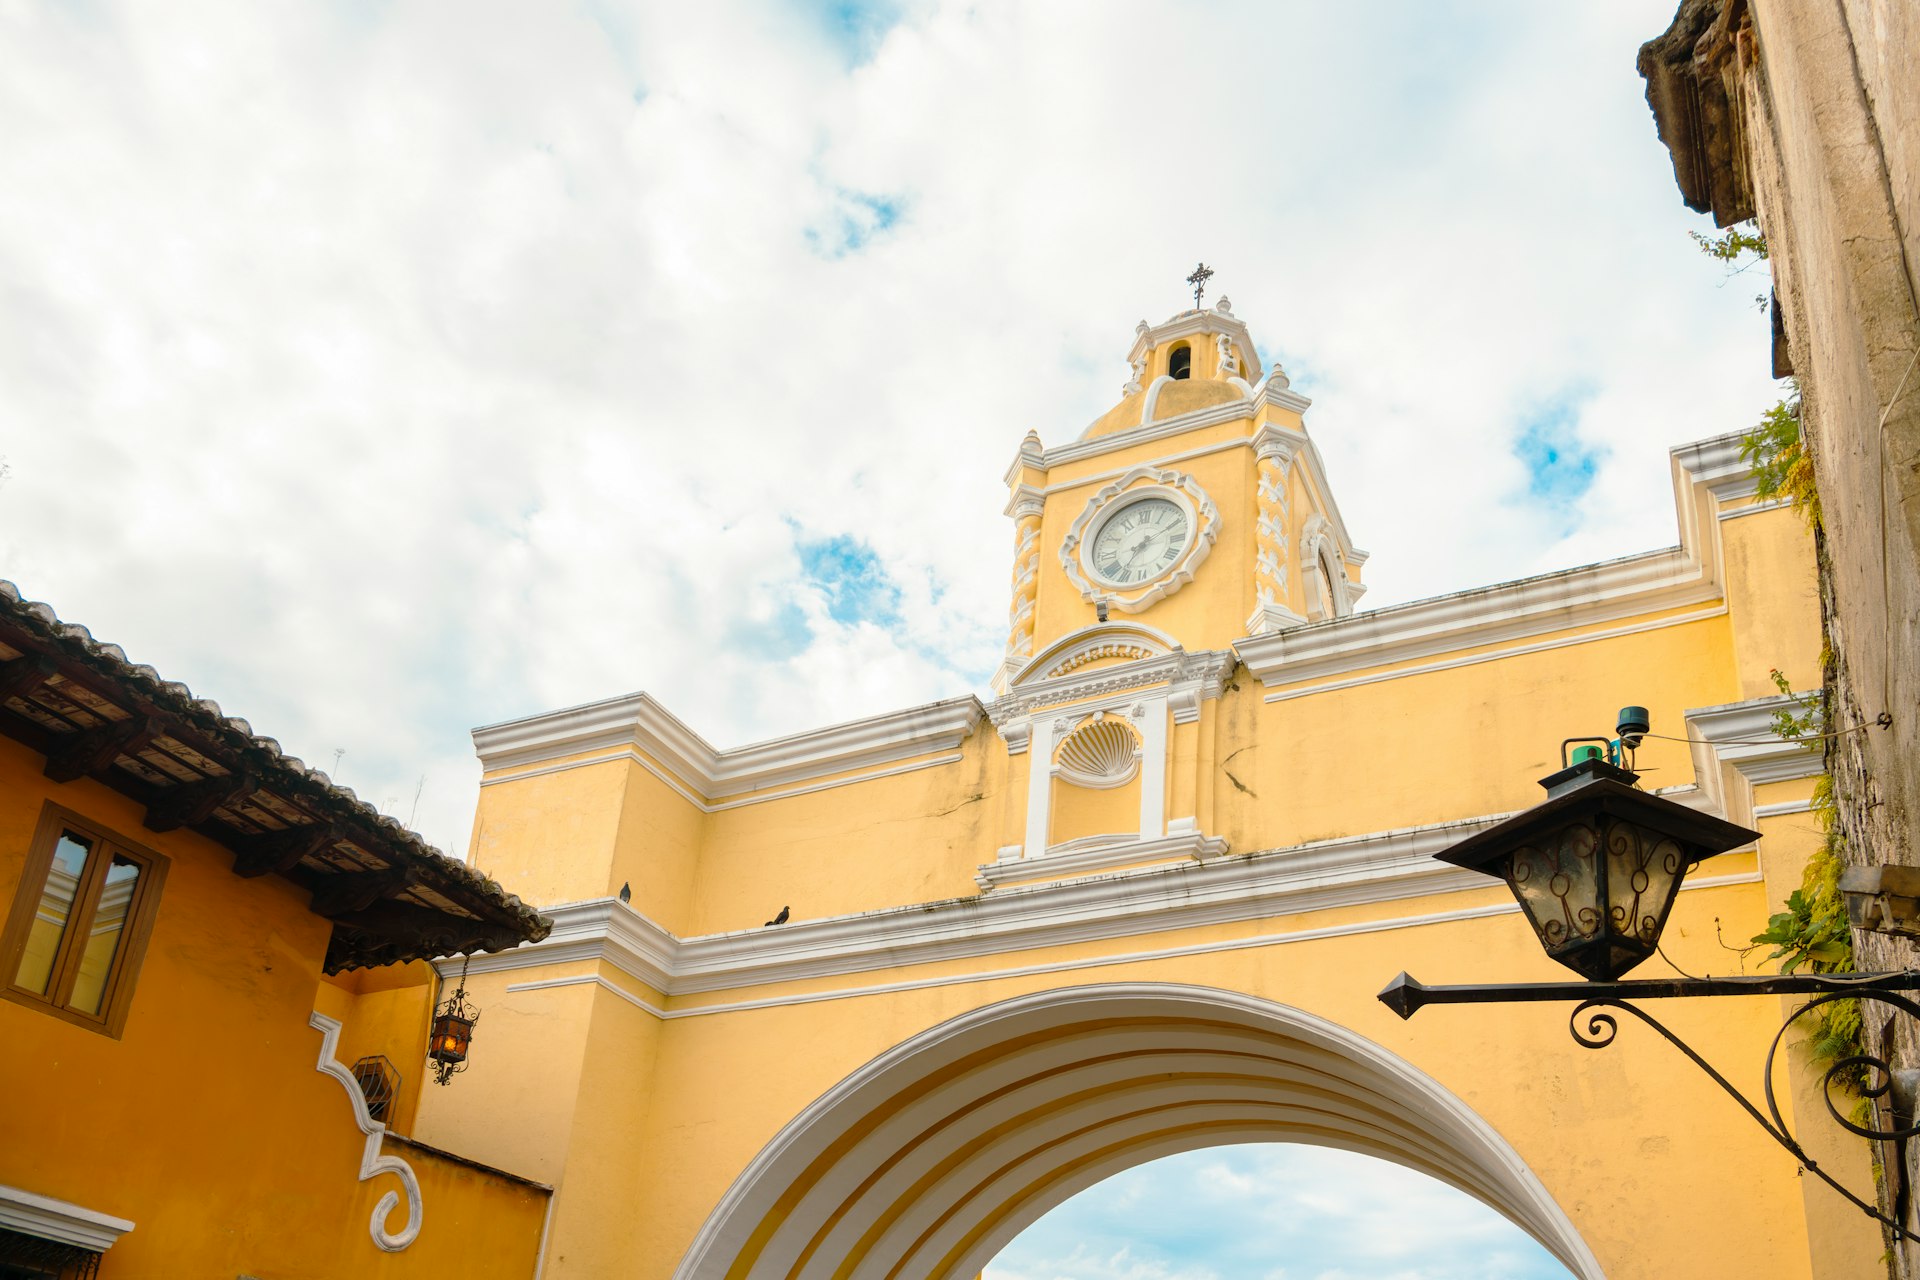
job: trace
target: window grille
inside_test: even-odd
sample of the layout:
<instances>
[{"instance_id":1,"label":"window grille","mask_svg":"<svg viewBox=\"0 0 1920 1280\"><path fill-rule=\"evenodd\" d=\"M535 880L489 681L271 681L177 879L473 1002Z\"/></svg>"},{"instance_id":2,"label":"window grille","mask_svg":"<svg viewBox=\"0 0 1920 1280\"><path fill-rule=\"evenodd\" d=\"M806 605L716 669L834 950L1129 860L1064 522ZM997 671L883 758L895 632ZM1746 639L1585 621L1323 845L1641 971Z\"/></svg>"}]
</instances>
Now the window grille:
<instances>
[{"instance_id":1,"label":"window grille","mask_svg":"<svg viewBox=\"0 0 1920 1280\"><path fill-rule=\"evenodd\" d=\"M393 1113L400 1091L402 1076L385 1055L370 1055L356 1060L351 1069L365 1099L371 1120L391 1126Z\"/></svg>"},{"instance_id":2,"label":"window grille","mask_svg":"<svg viewBox=\"0 0 1920 1280\"><path fill-rule=\"evenodd\" d=\"M0 1280L96 1280L101 1255L79 1246L0 1228Z\"/></svg>"}]
</instances>

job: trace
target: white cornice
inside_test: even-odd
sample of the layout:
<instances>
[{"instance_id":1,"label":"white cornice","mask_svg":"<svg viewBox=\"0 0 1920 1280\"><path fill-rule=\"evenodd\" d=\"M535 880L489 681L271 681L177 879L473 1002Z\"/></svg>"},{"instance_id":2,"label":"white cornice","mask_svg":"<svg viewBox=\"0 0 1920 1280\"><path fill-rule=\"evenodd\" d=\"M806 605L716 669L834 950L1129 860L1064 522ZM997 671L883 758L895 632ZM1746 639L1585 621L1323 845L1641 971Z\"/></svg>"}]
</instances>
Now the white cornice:
<instances>
[{"instance_id":1,"label":"white cornice","mask_svg":"<svg viewBox=\"0 0 1920 1280\"><path fill-rule=\"evenodd\" d=\"M714 749L645 692L473 730L473 737L484 771L542 765L565 757L628 747L651 758L702 802L956 749L974 731L985 711L978 699L969 695L724 751Z\"/></svg>"},{"instance_id":2,"label":"white cornice","mask_svg":"<svg viewBox=\"0 0 1920 1280\"><path fill-rule=\"evenodd\" d=\"M1743 455L1742 448L1746 436L1744 432L1735 432L1675 447L1670 451L1675 463L1698 483L1704 484L1716 499L1724 501L1754 496L1757 488L1751 465Z\"/></svg>"},{"instance_id":3,"label":"white cornice","mask_svg":"<svg viewBox=\"0 0 1920 1280\"><path fill-rule=\"evenodd\" d=\"M104 1253L123 1235L133 1230L136 1224L128 1220L11 1186L0 1185L0 1229L76 1247L97 1253Z\"/></svg>"},{"instance_id":4,"label":"white cornice","mask_svg":"<svg viewBox=\"0 0 1920 1280\"><path fill-rule=\"evenodd\" d=\"M1048 468L1105 454L1181 434L1193 430L1252 418L1259 407L1253 400L1242 398L1194 410L1105 435L1081 439L1045 450L1042 464Z\"/></svg>"},{"instance_id":5,"label":"white cornice","mask_svg":"<svg viewBox=\"0 0 1920 1280\"><path fill-rule=\"evenodd\" d=\"M1670 549L1412 603L1238 641L1234 646L1242 661L1268 686L1327 677L1550 632L1590 626L1629 616L1720 599L1720 587L1683 550Z\"/></svg>"},{"instance_id":6,"label":"white cornice","mask_svg":"<svg viewBox=\"0 0 1920 1280\"><path fill-rule=\"evenodd\" d=\"M1119 665L1077 670L1057 677L1023 676L1006 695L989 704L985 712L1005 737L1014 723L1041 708L1163 684L1171 685L1182 692L1189 688L1198 699L1218 698L1232 660L1230 651L1203 650L1190 652L1176 649L1172 652ZM1038 673L1038 662L1027 669Z\"/></svg>"},{"instance_id":7,"label":"white cornice","mask_svg":"<svg viewBox=\"0 0 1920 1280\"><path fill-rule=\"evenodd\" d=\"M1780 736L1773 724L1778 713L1801 714L1813 693L1792 695L1777 695L1739 703L1687 710L1685 717L1698 777L1709 779L1718 772L1711 767L1714 762L1729 765L1751 785L1802 779L1819 775L1825 767L1816 741L1811 745Z\"/></svg>"},{"instance_id":8,"label":"white cornice","mask_svg":"<svg viewBox=\"0 0 1920 1280\"><path fill-rule=\"evenodd\" d=\"M1134 837L1112 839L1105 843L1052 850L1037 858L1019 857L1022 846L1010 846L1014 854L979 866L974 879L985 891L1010 885L1040 882L1060 882L1101 871L1155 861L1185 860L1199 862L1225 854L1229 844L1224 838L1187 830L1147 841Z\"/></svg>"}]
</instances>

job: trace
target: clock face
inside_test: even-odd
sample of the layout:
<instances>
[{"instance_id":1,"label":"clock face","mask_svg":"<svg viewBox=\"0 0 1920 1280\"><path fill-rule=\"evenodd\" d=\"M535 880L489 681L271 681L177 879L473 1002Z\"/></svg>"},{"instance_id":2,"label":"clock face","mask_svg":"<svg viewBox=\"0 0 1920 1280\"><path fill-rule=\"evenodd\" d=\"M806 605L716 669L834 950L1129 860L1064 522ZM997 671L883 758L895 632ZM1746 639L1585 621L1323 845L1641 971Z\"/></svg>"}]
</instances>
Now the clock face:
<instances>
[{"instance_id":1,"label":"clock face","mask_svg":"<svg viewBox=\"0 0 1920 1280\"><path fill-rule=\"evenodd\" d=\"M1127 587L1156 579L1175 565L1192 540L1193 525L1183 506L1167 498L1151 497L1128 503L1104 518L1092 539L1088 560L1095 576L1108 585Z\"/></svg>"}]
</instances>

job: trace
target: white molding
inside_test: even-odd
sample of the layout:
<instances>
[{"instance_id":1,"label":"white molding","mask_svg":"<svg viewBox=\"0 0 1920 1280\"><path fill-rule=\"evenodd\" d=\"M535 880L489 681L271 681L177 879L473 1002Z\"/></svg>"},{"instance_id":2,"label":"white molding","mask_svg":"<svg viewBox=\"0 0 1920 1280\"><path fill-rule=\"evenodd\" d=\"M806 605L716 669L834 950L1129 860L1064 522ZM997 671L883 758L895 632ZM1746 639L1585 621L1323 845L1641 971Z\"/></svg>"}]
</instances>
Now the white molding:
<instances>
[{"instance_id":1,"label":"white molding","mask_svg":"<svg viewBox=\"0 0 1920 1280\"><path fill-rule=\"evenodd\" d=\"M1242 639L1233 646L1243 662L1269 687L1405 662L1504 641L1593 626L1631 616L1722 599L1718 583L1703 573L1700 564L1677 548L1673 548L1354 615L1277 634Z\"/></svg>"},{"instance_id":2,"label":"white molding","mask_svg":"<svg viewBox=\"0 0 1920 1280\"><path fill-rule=\"evenodd\" d=\"M1066 634L1051 642L1028 662L1025 678L1014 682L1016 688L1066 676L1091 661L1106 657L1124 656L1131 660L1154 658L1183 651L1169 633L1136 620L1120 619L1091 625ZM1125 653L1129 648L1140 652Z\"/></svg>"},{"instance_id":3,"label":"white molding","mask_svg":"<svg viewBox=\"0 0 1920 1280\"><path fill-rule=\"evenodd\" d=\"M1052 847L1038 857L1015 856L980 865L974 879L987 891L1013 883L1056 882L1115 868L1153 861L1183 859L1198 862L1227 853L1227 839L1189 831L1149 839L1134 835L1089 838L1103 843L1085 845L1078 841Z\"/></svg>"},{"instance_id":4,"label":"white molding","mask_svg":"<svg viewBox=\"0 0 1920 1280\"><path fill-rule=\"evenodd\" d=\"M1810 812L1813 807L1812 800L1802 799L1754 806L1753 815L1756 819L1793 815Z\"/></svg>"},{"instance_id":5,"label":"white molding","mask_svg":"<svg viewBox=\"0 0 1920 1280\"><path fill-rule=\"evenodd\" d=\"M1179 692L1191 687L1201 699L1218 698L1232 662L1232 652L1223 650L1184 651L1177 648L1161 657L1138 660L1121 665L1077 670L1058 677L1033 676L1017 682L1010 692L986 706L986 714L1005 738L1013 724L1048 707L1165 684Z\"/></svg>"},{"instance_id":6,"label":"white molding","mask_svg":"<svg viewBox=\"0 0 1920 1280\"><path fill-rule=\"evenodd\" d=\"M1172 469L1137 466L1093 494L1071 524L1058 547L1058 557L1069 580L1088 602L1106 601L1124 612L1137 614L1191 582L1217 539L1221 523L1216 505L1191 475ZM1090 562L1093 533L1127 506L1152 498L1168 501L1185 511L1193 531L1175 561L1160 574L1137 587L1121 587L1100 583Z\"/></svg>"},{"instance_id":7,"label":"white molding","mask_svg":"<svg viewBox=\"0 0 1920 1280\"><path fill-rule=\"evenodd\" d=\"M524 944L516 950L437 959L433 962L442 979L455 978L463 969L472 973L510 972L525 968L580 962L605 962L664 995L670 994L685 942L616 898L604 897L546 907L542 910L553 922L553 929L544 943Z\"/></svg>"},{"instance_id":8,"label":"white molding","mask_svg":"<svg viewBox=\"0 0 1920 1280\"><path fill-rule=\"evenodd\" d=\"M1726 606L1720 605L1709 609L1659 618L1650 621L1476 653L1438 661L1301 687L1292 687L1265 694L1264 701L1271 703L1375 683L1507 659L1512 657L1612 639L1701 621L1726 615Z\"/></svg>"},{"instance_id":9,"label":"white molding","mask_svg":"<svg viewBox=\"0 0 1920 1280\"><path fill-rule=\"evenodd\" d=\"M1769 696L1742 702L1686 710L1685 725L1696 774L1703 788L1711 792L1716 803L1733 821L1750 821L1760 816L1760 807L1753 804L1752 789L1758 785L1815 778L1825 770L1821 753L1799 742L1781 737L1773 728L1773 716L1779 712L1798 710L1807 694ZM1725 772L1730 769L1745 785L1729 787Z\"/></svg>"},{"instance_id":10,"label":"white molding","mask_svg":"<svg viewBox=\"0 0 1920 1280\"><path fill-rule=\"evenodd\" d=\"M675 1015L627 991L598 974L588 974L508 984L504 990L510 994L522 992L565 988L583 985L596 986L660 1020L665 1020Z\"/></svg>"},{"instance_id":11,"label":"white molding","mask_svg":"<svg viewBox=\"0 0 1920 1280\"><path fill-rule=\"evenodd\" d=\"M1098 436L1081 439L1045 450L1042 465L1048 469L1070 462L1080 461L1189 432L1200 428L1251 419L1259 408L1252 402L1236 399Z\"/></svg>"},{"instance_id":12,"label":"white molding","mask_svg":"<svg viewBox=\"0 0 1920 1280\"><path fill-rule=\"evenodd\" d=\"M1013 486L1004 514L1016 520L1043 515L1046 490L1023 484Z\"/></svg>"},{"instance_id":13,"label":"white molding","mask_svg":"<svg viewBox=\"0 0 1920 1280\"><path fill-rule=\"evenodd\" d=\"M1757 493L1757 482L1750 465L1741 454L1745 432L1734 432L1674 447L1670 452L1675 462L1721 502L1751 497Z\"/></svg>"},{"instance_id":14,"label":"white molding","mask_svg":"<svg viewBox=\"0 0 1920 1280\"><path fill-rule=\"evenodd\" d=\"M514 777L535 776L518 769L557 762L555 769L579 767L623 757L615 748L629 749L658 763L655 773L692 803L705 807L720 799L957 749L978 725L985 709L972 694L723 751L712 747L644 692L475 729L472 736L484 771L516 770ZM599 752L601 758L567 762L561 758ZM489 778L483 786L513 779Z\"/></svg>"},{"instance_id":15,"label":"white molding","mask_svg":"<svg viewBox=\"0 0 1920 1280\"><path fill-rule=\"evenodd\" d=\"M1747 505L1717 512L1717 519L1722 522L1776 510L1793 505L1789 499L1774 499L1754 502Z\"/></svg>"},{"instance_id":16,"label":"white molding","mask_svg":"<svg viewBox=\"0 0 1920 1280\"><path fill-rule=\"evenodd\" d=\"M400 1200L400 1194L390 1190L383 1194L371 1212L368 1231L375 1245L385 1252L401 1252L415 1242L423 1221L423 1205L419 1182L409 1163L397 1157L380 1154L386 1126L372 1119L359 1084L348 1069L335 1058L342 1023L316 1011L310 1014L309 1025L322 1035L316 1070L337 1080L349 1096L357 1126L365 1136L358 1178L363 1182L384 1173L392 1173L402 1181L407 1207L406 1223L399 1232L388 1232L386 1222Z\"/></svg>"},{"instance_id":17,"label":"white molding","mask_svg":"<svg viewBox=\"0 0 1920 1280\"><path fill-rule=\"evenodd\" d=\"M1276 932L989 969L921 977L896 981L701 1005L680 1009L661 1009L595 975L580 975L510 984L505 990L515 992L597 984L662 1020L699 1017L1029 977L1301 943L1517 914L1520 908L1510 900L1472 907ZM1682 893L1763 882L1764 876L1757 870L1716 877L1695 877L1683 883Z\"/></svg>"},{"instance_id":18,"label":"white molding","mask_svg":"<svg viewBox=\"0 0 1920 1280\"><path fill-rule=\"evenodd\" d=\"M136 1228L132 1221L15 1187L0 1184L0 1228L41 1239L52 1241L103 1254L122 1236Z\"/></svg>"}]
</instances>

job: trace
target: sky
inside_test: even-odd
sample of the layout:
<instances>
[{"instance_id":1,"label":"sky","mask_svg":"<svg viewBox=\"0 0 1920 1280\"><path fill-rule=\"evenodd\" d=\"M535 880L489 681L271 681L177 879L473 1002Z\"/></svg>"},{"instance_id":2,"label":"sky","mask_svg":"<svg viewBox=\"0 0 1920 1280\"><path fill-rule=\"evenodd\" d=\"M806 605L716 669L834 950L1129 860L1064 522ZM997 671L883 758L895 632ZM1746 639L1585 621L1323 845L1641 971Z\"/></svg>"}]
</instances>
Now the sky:
<instances>
[{"instance_id":1,"label":"sky","mask_svg":"<svg viewBox=\"0 0 1920 1280\"><path fill-rule=\"evenodd\" d=\"M1540 1245L1490 1208L1425 1175L1379 1160L1335 1149L1286 1144L1215 1147L1156 1160L1114 1176L1057 1207L1010 1244L986 1270L985 1280L1568 1280L1570 1273Z\"/></svg>"},{"instance_id":2,"label":"sky","mask_svg":"<svg viewBox=\"0 0 1920 1280\"><path fill-rule=\"evenodd\" d=\"M1666 28L1674 1L1333 4L786 0L526 5L369 0L300 6L0 1L0 576L238 716L461 857L478 791L470 728L644 688L720 748L985 688L1004 644L1012 538L1002 474L1027 431L1064 444L1120 398L1134 326L1191 305L1183 279L1199 260L1299 393L1378 607L1673 544L1669 446L1748 427L1777 399L1757 285L1699 254L1632 65L1637 44Z\"/></svg>"}]
</instances>

